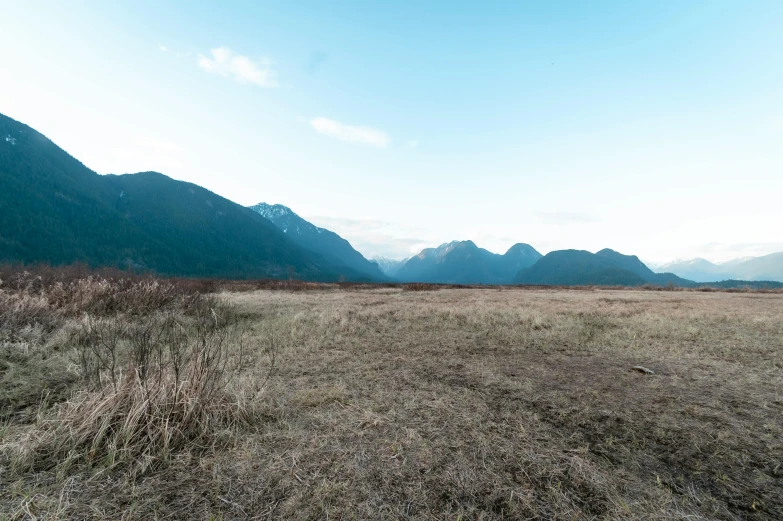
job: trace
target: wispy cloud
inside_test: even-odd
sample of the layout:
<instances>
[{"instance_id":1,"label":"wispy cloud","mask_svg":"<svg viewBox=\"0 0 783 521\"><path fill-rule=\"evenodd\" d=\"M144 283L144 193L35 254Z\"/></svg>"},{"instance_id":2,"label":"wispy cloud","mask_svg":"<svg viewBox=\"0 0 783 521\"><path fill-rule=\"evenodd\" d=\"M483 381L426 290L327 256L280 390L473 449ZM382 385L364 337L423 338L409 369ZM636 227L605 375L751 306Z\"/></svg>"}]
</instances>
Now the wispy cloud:
<instances>
[{"instance_id":1,"label":"wispy cloud","mask_svg":"<svg viewBox=\"0 0 783 521\"><path fill-rule=\"evenodd\" d=\"M244 84L253 84L260 87L273 87L277 86L276 74L268 60L261 60L255 61L245 56L235 54L228 47L221 47L210 50L210 56L199 54L198 61L199 67L207 72L233 78L238 82Z\"/></svg>"},{"instance_id":2,"label":"wispy cloud","mask_svg":"<svg viewBox=\"0 0 783 521\"><path fill-rule=\"evenodd\" d=\"M381 148L386 147L391 141L390 137L383 131L369 127L349 125L330 119L323 117L317 117L310 121L311 127L319 133L344 142L361 144Z\"/></svg>"},{"instance_id":3,"label":"wispy cloud","mask_svg":"<svg viewBox=\"0 0 783 521\"><path fill-rule=\"evenodd\" d=\"M417 140L410 140L406 142L405 145L407 148L412 149L418 148L419 144L419 141Z\"/></svg>"}]
</instances>

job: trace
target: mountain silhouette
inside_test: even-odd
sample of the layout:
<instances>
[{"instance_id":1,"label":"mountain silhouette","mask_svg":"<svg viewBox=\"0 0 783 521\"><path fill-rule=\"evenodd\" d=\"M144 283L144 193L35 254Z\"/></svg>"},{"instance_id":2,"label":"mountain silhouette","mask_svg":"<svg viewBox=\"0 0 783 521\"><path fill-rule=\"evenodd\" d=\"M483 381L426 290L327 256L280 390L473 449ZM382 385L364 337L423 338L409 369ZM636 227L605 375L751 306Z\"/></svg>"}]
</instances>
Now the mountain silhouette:
<instances>
[{"instance_id":1,"label":"mountain silhouette","mask_svg":"<svg viewBox=\"0 0 783 521\"><path fill-rule=\"evenodd\" d=\"M156 172L120 175L98 175L37 131L4 115L0 115L0 135L10 137L0 142L0 262L64 264L82 262L92 266L110 266L150 271L165 275L246 278L281 278L294 277L316 280L367 279L367 275L333 265L321 256L298 245L262 216L195 184L175 180Z\"/></svg>"},{"instance_id":2,"label":"mountain silhouette","mask_svg":"<svg viewBox=\"0 0 783 521\"><path fill-rule=\"evenodd\" d=\"M763 256L737 259L718 264L700 258L684 261L680 261L664 265L661 268L681 276L700 282L712 282L736 279L751 281L774 281L783 282L783 251Z\"/></svg>"},{"instance_id":3,"label":"mountain silhouette","mask_svg":"<svg viewBox=\"0 0 783 521\"><path fill-rule=\"evenodd\" d=\"M543 285L611 285L638 286L646 283L645 279L638 274L619 266L605 256L597 255L587 251L579 250L561 250L548 253L530 267L522 269L513 281L518 284Z\"/></svg>"},{"instance_id":4,"label":"mountain silhouette","mask_svg":"<svg viewBox=\"0 0 783 521\"><path fill-rule=\"evenodd\" d=\"M402 259L401 260L395 259L391 259L381 256L373 257L371 260L376 263L386 276L394 278L398 272L404 265L408 260L408 258Z\"/></svg>"},{"instance_id":5,"label":"mountain silhouette","mask_svg":"<svg viewBox=\"0 0 783 521\"><path fill-rule=\"evenodd\" d=\"M335 266L340 267L346 267L350 270L363 274L370 279L380 281L389 280L377 264L368 260L352 247L349 242L332 231L318 227L302 218L289 208L279 204L272 205L261 202L249 208L269 220L298 245L318 253Z\"/></svg>"},{"instance_id":6,"label":"mountain silhouette","mask_svg":"<svg viewBox=\"0 0 783 521\"><path fill-rule=\"evenodd\" d=\"M446 243L436 248L429 248L408 260L396 274L395 279L407 282L420 282L462 284L509 284L520 269L531 265L542 256L529 245L523 244L514 245L503 255L496 254L477 246L471 240Z\"/></svg>"}]
</instances>

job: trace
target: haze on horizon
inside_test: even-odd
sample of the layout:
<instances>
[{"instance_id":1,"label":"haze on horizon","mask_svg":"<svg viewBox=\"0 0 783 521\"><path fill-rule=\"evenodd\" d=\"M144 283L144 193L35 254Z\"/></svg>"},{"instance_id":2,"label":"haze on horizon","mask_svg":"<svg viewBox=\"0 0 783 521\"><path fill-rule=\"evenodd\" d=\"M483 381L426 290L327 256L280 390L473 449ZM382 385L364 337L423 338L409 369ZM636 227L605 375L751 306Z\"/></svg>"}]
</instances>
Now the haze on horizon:
<instances>
[{"instance_id":1,"label":"haze on horizon","mask_svg":"<svg viewBox=\"0 0 783 521\"><path fill-rule=\"evenodd\" d=\"M543 253L567 247L596 251L605 247L653 261L700 257L718 261L782 251L783 189L783 3L777 1L688 3L574 2L483 4L398 2L379 6L360 2L308 2L294 3L88 2L78 3L6 2L0 8L0 46L4 53L0 76L0 112L34 127L100 174L153 170L201 185L245 206L261 202L284 204L312 222L341 234L366 256L405 257L452 240L473 240L478 246L501 253L516 242L527 242Z\"/></svg>"}]
</instances>

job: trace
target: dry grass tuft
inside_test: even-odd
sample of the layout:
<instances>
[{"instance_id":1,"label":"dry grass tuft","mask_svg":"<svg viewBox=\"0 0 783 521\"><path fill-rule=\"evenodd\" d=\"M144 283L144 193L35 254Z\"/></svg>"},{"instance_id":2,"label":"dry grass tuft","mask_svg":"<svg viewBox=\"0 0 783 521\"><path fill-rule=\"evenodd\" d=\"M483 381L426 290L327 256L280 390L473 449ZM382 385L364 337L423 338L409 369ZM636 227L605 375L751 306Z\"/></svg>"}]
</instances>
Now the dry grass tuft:
<instances>
[{"instance_id":1,"label":"dry grass tuft","mask_svg":"<svg viewBox=\"0 0 783 521\"><path fill-rule=\"evenodd\" d=\"M40 437L28 442L20 460L29 464L31 470L37 471L70 466L76 461L105 468L113 468L118 465L129 466L134 474L141 473L169 461L172 456L185 450L206 450L221 442L220 433L235 426L236 422L245 415L238 408L239 404L224 388L221 382L200 366L203 362L199 360L188 364L185 370L189 373L178 385L172 374L151 383L144 383L135 367L131 366L117 388L102 392L82 392L60 406L56 416L42 424Z\"/></svg>"}]
</instances>

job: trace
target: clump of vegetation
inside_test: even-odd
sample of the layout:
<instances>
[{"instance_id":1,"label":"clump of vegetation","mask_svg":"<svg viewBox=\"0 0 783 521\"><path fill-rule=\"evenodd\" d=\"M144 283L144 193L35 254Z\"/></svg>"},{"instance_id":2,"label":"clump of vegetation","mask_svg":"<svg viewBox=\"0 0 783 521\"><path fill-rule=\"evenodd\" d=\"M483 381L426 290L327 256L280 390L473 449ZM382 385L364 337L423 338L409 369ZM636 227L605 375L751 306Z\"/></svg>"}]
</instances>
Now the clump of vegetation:
<instances>
[{"instance_id":1,"label":"clump of vegetation","mask_svg":"<svg viewBox=\"0 0 783 521\"><path fill-rule=\"evenodd\" d=\"M135 471L144 471L148 466L165 461L182 449L214 444L218 433L243 420L248 414L227 389L232 379L238 376L248 356L245 340L228 328L225 315L231 309L220 305L203 309L188 322L171 313L148 316L132 323L122 318L85 322L76 347L80 368L87 388L60 406L55 417L47 421L39 438L26 448L33 468L51 468L78 459L111 467L117 464L132 464Z\"/></svg>"},{"instance_id":2,"label":"clump of vegetation","mask_svg":"<svg viewBox=\"0 0 783 521\"><path fill-rule=\"evenodd\" d=\"M81 278L66 272L19 271L0 281L0 318L3 397L0 410L6 423L24 423L35 413L36 428L27 432L24 442L4 452L17 470L37 471L68 467L78 462L105 468L126 467L136 474L166 461L179 452L220 443L221 432L241 425L254 414L229 388L261 353L254 352L231 305L215 295L193 291L191 285L145 277L93 273ZM30 379L31 372L53 368L57 370ZM43 411L38 402L43 393L45 406Z\"/></svg>"}]
</instances>

